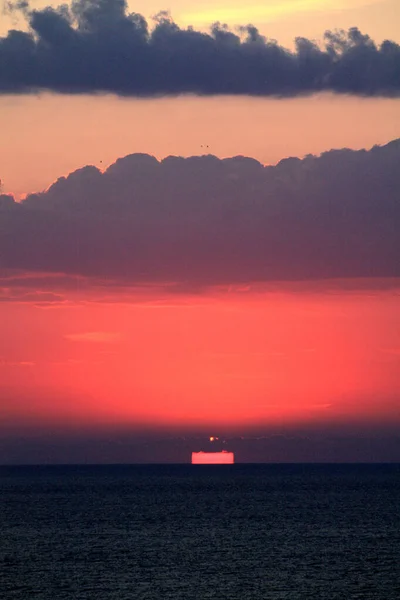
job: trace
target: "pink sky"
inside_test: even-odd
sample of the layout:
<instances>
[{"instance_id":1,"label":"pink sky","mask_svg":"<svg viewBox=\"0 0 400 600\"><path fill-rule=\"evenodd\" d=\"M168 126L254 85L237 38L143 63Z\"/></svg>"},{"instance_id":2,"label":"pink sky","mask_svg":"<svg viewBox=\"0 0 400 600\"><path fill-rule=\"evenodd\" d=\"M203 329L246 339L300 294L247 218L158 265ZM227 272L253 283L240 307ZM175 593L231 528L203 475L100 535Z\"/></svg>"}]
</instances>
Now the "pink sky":
<instances>
[{"instance_id":1,"label":"pink sky","mask_svg":"<svg viewBox=\"0 0 400 600\"><path fill-rule=\"evenodd\" d=\"M400 334L394 324L400 321L399 284L397 289L385 291L298 291L294 290L254 292L250 289L239 292L216 292L198 297L168 298L130 295L121 302L116 292L113 301L97 302L98 292L93 293L81 283L81 290L69 293L61 303L10 302L2 305L0 368L3 400L0 415L3 433L14 430L34 432L35 428L43 426L71 430L111 427L135 429L139 426L196 431L221 431L224 435L238 428L245 434L255 427L276 430L284 426L352 425L360 428L374 424L378 429L399 422L398 402L400 391Z\"/></svg>"}]
</instances>

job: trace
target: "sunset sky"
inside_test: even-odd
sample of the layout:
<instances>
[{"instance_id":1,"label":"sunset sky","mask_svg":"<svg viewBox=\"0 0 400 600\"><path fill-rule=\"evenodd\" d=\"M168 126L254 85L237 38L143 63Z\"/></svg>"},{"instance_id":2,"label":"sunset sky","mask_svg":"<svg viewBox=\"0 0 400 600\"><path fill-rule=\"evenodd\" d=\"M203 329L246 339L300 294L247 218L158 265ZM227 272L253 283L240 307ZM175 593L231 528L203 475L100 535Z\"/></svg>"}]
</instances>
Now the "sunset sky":
<instances>
[{"instance_id":1,"label":"sunset sky","mask_svg":"<svg viewBox=\"0 0 400 600\"><path fill-rule=\"evenodd\" d=\"M256 2L183 0L130 2L127 9L117 0L74 2L74 19L40 1L5 10L0 23L0 438L0 463L105 462L189 462L191 451L210 448L209 435L220 436L219 447L235 450L237 461L400 461L400 85L400 3L394 0L288 0ZM141 14L156 31L143 41L143 21L126 19L131 11ZM166 17L151 20L161 9L170 11L173 21Z\"/></svg>"}]
</instances>

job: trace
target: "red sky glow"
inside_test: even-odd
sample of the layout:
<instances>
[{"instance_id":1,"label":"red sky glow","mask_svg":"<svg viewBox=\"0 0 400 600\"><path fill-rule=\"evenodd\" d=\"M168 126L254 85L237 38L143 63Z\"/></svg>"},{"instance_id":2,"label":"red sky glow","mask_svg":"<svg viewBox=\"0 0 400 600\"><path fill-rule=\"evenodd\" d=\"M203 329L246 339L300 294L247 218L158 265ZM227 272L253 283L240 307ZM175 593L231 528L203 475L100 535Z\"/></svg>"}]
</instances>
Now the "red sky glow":
<instances>
[{"instance_id":1,"label":"red sky glow","mask_svg":"<svg viewBox=\"0 0 400 600\"><path fill-rule=\"evenodd\" d=\"M110 424L126 427L140 425L235 428L250 429L256 425L308 424L353 421L362 423L398 421L400 337L393 325L400 317L398 289L387 290L313 291L253 291L250 286L246 292L219 291L194 297L164 298L135 297L119 301L117 291L113 302L95 302L89 296L71 297L67 304L37 305L31 302L3 303L1 372L3 433L8 426L80 427Z\"/></svg>"}]
</instances>

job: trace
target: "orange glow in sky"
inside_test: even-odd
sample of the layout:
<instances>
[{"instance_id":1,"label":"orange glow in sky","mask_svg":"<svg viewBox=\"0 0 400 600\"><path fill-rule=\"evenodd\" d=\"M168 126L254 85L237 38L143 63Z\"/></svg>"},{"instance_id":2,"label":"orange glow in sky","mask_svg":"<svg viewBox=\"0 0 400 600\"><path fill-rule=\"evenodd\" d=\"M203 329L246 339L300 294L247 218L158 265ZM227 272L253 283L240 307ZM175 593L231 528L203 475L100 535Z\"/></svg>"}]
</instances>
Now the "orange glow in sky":
<instances>
[{"instance_id":1,"label":"orange glow in sky","mask_svg":"<svg viewBox=\"0 0 400 600\"><path fill-rule=\"evenodd\" d=\"M45 189L59 177L88 164L104 169L120 157L137 152L148 153L162 159L169 155L187 156L203 154L202 145L208 144L207 152L223 158L239 155L254 157L264 164L274 164L288 156L303 156L309 153L319 154L332 148L369 148L376 144L384 144L400 136L400 121L398 117L398 101L394 99L368 99L340 97L328 94L320 96L282 100L239 97L215 98L182 97L151 100L123 100L108 96L92 97L84 96L67 97L45 94L38 97L0 97L0 130L9 143L0 145L1 176L5 192L20 195Z\"/></svg>"}]
</instances>

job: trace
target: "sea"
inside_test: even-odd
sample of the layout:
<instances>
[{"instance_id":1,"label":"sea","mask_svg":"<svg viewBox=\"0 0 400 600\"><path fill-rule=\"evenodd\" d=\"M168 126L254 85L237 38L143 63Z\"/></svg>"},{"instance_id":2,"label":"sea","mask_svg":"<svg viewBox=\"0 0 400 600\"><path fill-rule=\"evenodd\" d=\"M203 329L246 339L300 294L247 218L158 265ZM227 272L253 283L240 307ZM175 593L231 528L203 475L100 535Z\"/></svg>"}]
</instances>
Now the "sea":
<instances>
[{"instance_id":1,"label":"sea","mask_svg":"<svg viewBox=\"0 0 400 600\"><path fill-rule=\"evenodd\" d=\"M0 600L6 600L301 600L400 600L400 465L258 465L236 464L232 465L151 465L0 467Z\"/></svg>"}]
</instances>

